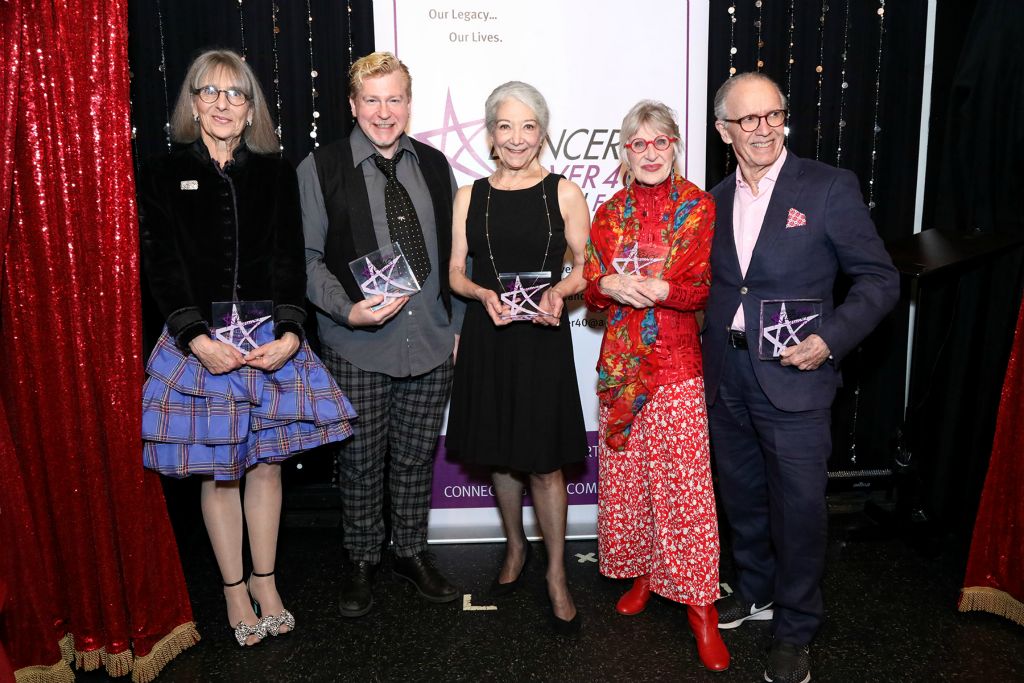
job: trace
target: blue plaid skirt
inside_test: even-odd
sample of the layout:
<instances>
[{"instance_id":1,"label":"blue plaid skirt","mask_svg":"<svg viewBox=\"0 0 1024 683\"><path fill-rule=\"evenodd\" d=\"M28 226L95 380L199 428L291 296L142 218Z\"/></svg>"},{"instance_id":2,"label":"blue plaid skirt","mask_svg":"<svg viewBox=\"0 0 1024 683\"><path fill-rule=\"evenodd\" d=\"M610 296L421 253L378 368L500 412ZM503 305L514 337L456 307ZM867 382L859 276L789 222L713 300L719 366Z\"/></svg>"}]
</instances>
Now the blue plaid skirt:
<instances>
[{"instance_id":1,"label":"blue plaid skirt","mask_svg":"<svg viewBox=\"0 0 1024 683\"><path fill-rule=\"evenodd\" d=\"M354 432L348 421L356 416L353 408L322 363L304 340L297 354L276 372L268 373L246 366L222 375L210 374L194 355L183 355L165 329L150 357L143 392L143 466L169 476L182 477L194 474L211 476L217 480L236 480L258 462L277 463L299 452L348 438ZM273 340L272 325L266 323L255 331L258 344Z\"/></svg>"}]
</instances>

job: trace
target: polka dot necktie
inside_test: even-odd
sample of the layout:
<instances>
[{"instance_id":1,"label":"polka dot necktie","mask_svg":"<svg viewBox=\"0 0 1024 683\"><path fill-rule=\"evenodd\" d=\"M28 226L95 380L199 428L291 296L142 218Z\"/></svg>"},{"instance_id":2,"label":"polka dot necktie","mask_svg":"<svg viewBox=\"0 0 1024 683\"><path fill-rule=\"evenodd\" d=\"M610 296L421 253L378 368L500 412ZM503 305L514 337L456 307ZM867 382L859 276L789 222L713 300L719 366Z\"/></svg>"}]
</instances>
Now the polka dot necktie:
<instances>
[{"instance_id":1,"label":"polka dot necktie","mask_svg":"<svg viewBox=\"0 0 1024 683\"><path fill-rule=\"evenodd\" d=\"M431 271L431 266L420 224L409 194L402 184L397 180L396 166L404 151L400 149L393 158L389 159L379 154L374 155L375 164L387 178L385 190L385 209L391 242L397 242L422 287Z\"/></svg>"}]
</instances>

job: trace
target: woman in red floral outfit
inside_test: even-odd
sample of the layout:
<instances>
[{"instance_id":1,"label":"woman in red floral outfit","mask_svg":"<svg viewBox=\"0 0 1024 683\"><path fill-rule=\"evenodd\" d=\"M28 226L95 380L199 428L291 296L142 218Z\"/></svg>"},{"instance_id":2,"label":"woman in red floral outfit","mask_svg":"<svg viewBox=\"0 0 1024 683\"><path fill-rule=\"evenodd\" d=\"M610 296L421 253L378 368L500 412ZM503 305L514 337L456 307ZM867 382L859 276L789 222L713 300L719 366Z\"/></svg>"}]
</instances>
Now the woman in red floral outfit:
<instances>
[{"instance_id":1,"label":"woman in red floral outfit","mask_svg":"<svg viewBox=\"0 0 1024 683\"><path fill-rule=\"evenodd\" d=\"M682 177L674 167L681 137L672 110L659 102L641 101L628 112L621 127L620 159L625 171L625 186L596 211L587 250L585 299L591 310L607 310L607 321L598 367L600 470L598 526L601 574L615 578L634 578L633 586L618 602L617 611L628 616L643 611L651 592L686 605L689 623L697 640L699 659L709 670L726 670L730 657L717 629L719 540L709 460L708 433L696 312L704 306L710 283L709 257L715 214L713 198Z\"/></svg>"}]
</instances>

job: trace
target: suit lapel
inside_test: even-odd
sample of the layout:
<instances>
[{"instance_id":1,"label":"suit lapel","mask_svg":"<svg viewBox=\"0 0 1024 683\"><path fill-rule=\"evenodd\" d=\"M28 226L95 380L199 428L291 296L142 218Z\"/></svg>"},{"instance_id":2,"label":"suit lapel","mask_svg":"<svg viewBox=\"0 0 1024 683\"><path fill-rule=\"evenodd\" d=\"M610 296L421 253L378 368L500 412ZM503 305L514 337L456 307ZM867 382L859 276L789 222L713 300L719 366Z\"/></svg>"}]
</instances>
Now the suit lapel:
<instances>
[{"instance_id":1,"label":"suit lapel","mask_svg":"<svg viewBox=\"0 0 1024 683\"><path fill-rule=\"evenodd\" d=\"M787 152L787 158L779 173L765 217L751 256L747 271L748 275L755 269L762 258L766 258L765 254L770 254L774 243L785 229L789 209L796 205L801 189L798 180L801 170L800 159L791 152Z\"/></svg>"},{"instance_id":2,"label":"suit lapel","mask_svg":"<svg viewBox=\"0 0 1024 683\"><path fill-rule=\"evenodd\" d=\"M716 207L716 234L722 246L722 253L727 255L728 267L738 275L740 274L740 268L735 240L734 229L733 212L735 193L735 175L732 175L719 200Z\"/></svg>"}]
</instances>

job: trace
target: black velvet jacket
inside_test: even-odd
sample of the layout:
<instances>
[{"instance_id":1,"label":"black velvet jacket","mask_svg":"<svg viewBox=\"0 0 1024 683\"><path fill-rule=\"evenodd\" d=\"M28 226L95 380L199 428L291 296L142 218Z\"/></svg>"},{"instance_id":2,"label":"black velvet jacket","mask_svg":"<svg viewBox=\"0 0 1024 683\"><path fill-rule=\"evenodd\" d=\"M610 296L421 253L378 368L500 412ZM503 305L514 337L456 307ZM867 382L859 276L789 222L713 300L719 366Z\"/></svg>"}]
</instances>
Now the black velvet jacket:
<instances>
[{"instance_id":1,"label":"black velvet jacket","mask_svg":"<svg viewBox=\"0 0 1024 683\"><path fill-rule=\"evenodd\" d=\"M304 250L297 179L294 169L284 159L252 153L242 143L235 151L234 158L223 170L212 160L204 143L200 139L148 164L140 176L140 220L143 268L160 311L179 347L187 354L189 341L203 333L208 335L212 301L273 300L276 338L288 330L302 336L305 284Z\"/></svg>"}]
</instances>

